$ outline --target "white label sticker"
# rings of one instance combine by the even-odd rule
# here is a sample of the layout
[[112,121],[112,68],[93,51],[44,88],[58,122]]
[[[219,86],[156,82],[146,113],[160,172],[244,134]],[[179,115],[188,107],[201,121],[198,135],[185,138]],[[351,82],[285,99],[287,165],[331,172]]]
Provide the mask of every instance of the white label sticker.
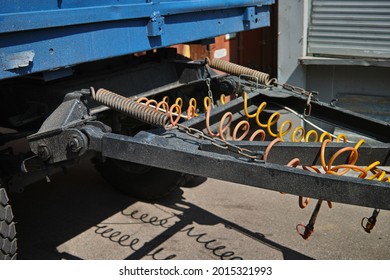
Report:
[[221,49],[215,50],[214,54],[214,58],[222,58],[227,56],[227,52],[226,48]]

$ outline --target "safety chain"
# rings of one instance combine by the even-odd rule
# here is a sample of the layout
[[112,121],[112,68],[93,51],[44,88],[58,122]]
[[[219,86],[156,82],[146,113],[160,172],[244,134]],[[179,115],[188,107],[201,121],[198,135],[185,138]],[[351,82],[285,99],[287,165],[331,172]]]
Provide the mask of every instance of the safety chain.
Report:
[[[272,148],[276,144],[283,141],[283,136],[293,127],[290,120],[283,122],[278,133],[274,133],[271,128],[280,117],[280,113],[276,112],[268,119],[267,124],[260,122],[259,116],[266,106],[266,101],[260,104],[255,114],[249,114],[248,109],[247,94],[243,92],[245,120],[238,123],[233,131],[231,139],[241,140],[245,138],[250,129],[248,119],[254,118],[259,127],[268,129],[269,135],[276,138],[267,145],[265,151],[251,150],[235,145],[230,141],[224,140],[225,132],[231,123],[233,113],[227,112],[221,117],[218,133],[213,133],[209,127],[212,95],[210,87],[210,79],[206,79],[206,83],[208,87],[208,102],[204,102],[206,112],[205,116],[206,128],[209,134],[205,133],[201,130],[189,127],[179,123],[183,104],[182,99],[178,98],[170,107],[164,97],[162,101],[158,102],[152,99],[142,98],[130,103],[129,99],[103,89],[97,91],[91,90],[93,99],[109,107],[153,125],[170,130],[176,130],[186,134],[193,138],[205,140],[220,149],[241,155],[240,159],[244,159],[253,162],[265,163]],[[352,170],[360,173],[358,177],[390,183],[390,177],[386,176],[389,172],[378,168],[381,162],[377,161],[366,167],[357,166],[358,154],[358,149],[365,141],[361,140],[353,147],[344,147],[335,152],[327,162],[325,155],[326,145],[336,138],[336,142],[348,140],[343,133],[336,137],[325,131],[319,139],[322,143],[319,156],[322,169],[308,165],[301,165],[299,158],[295,158],[285,165],[294,168],[301,166],[303,170],[320,174],[330,174],[341,176]],[[313,232],[316,219],[323,200],[319,200],[307,226],[301,224],[297,225],[296,230],[304,239],[308,239]],[[281,85],[274,82],[271,86],[280,86],[287,90],[307,96],[307,101],[305,111],[305,116],[310,115],[312,95],[316,92],[309,92],[304,89],[286,84]],[[368,234],[374,228],[380,209],[375,209],[371,217],[362,219],[361,225]],[[303,139],[305,131],[302,126],[292,132],[292,142],[299,142]],[[333,164],[340,155],[345,153],[350,154],[346,163],[337,165]],[[190,103],[186,118],[195,117],[196,101]],[[259,134],[262,142],[265,137],[264,129],[257,129],[248,140],[252,140]],[[308,205],[309,201],[307,197],[299,196],[298,206],[303,209]],[[305,141],[309,143],[310,135],[315,135],[315,143],[318,139],[318,133],[312,130],[306,134]],[[239,137],[234,136],[236,131],[244,127],[246,131]],[[294,135],[301,130],[301,138],[295,140]],[[332,202],[328,200],[328,207],[332,208]],[[304,233],[300,232],[300,228],[304,228]],[[374,175],[367,175],[370,171]]]
[[208,88],[208,92],[207,92],[210,99],[212,108],[216,107],[215,106],[213,96],[213,94],[211,90],[211,80],[210,78],[206,78],[206,81],[205,79]]
[[245,148],[242,148],[227,141],[219,138],[213,137],[208,136],[200,130],[186,126],[182,124],[177,123],[174,127],[167,127],[168,130],[177,128],[180,131],[184,132],[188,135],[197,139],[201,139],[210,141],[212,145],[216,146],[216,147],[236,153],[253,160],[259,162],[264,162],[263,158],[264,152],[260,151],[256,152]]
[[303,88],[295,86],[288,84],[284,83],[286,84],[275,84],[279,86],[280,86],[285,89],[295,93],[304,95],[308,96],[314,94],[318,95],[317,94],[319,93],[314,92],[310,92],[306,90]]
[[314,95],[318,95],[318,92],[312,91],[307,91],[306,89],[288,84],[279,84],[276,82],[275,81],[274,85],[282,87],[282,88],[292,92],[295,93],[302,95],[307,96],[307,99],[303,115],[308,118],[311,114],[311,110],[312,106],[311,105],[311,100],[313,96]]

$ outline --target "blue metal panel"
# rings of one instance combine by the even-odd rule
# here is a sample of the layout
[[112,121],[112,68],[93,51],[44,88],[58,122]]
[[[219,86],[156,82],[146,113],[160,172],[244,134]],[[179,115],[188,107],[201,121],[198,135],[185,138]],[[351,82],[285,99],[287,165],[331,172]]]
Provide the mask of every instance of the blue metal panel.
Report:
[[[114,1],[70,0],[46,1],[0,0],[0,75],[1,79],[68,66],[84,62],[103,59],[201,39],[214,37],[223,34],[257,28],[269,25],[269,6],[275,0],[207,0],[193,1],[183,0],[154,2],[150,1]],[[28,58],[26,65],[26,54],[32,54]]]

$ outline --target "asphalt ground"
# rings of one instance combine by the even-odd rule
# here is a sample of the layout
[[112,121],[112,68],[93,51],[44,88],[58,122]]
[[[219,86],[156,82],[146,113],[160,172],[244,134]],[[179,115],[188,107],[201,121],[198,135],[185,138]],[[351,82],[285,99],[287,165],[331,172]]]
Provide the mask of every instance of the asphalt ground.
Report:
[[170,259],[185,260],[252,259],[261,260],[296,259],[303,260],[314,259],[341,260],[390,259],[390,211],[381,211],[376,225],[370,235],[361,228],[361,219],[372,214],[373,209],[335,203],[330,210],[324,203],[318,216],[314,232],[308,240],[304,240],[296,231],[297,224],[307,224],[317,201],[311,200],[306,210],[298,208],[298,197],[290,195],[212,179],[197,178],[168,197],[154,202],[144,202],[133,199],[115,190],[102,179],[89,161],[84,161],[68,170],[66,174],[61,173],[51,177],[51,183],[39,182],[26,188],[23,194],[10,194],[17,224],[19,253],[18,258],[46,260],[57,259],[108,259],[113,260],[136,259]]

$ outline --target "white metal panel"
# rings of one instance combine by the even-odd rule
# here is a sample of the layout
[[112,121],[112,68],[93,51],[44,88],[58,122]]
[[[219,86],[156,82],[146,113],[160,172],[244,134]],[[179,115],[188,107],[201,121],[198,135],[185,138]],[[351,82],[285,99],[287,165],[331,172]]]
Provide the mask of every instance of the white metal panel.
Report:
[[311,20],[309,24],[308,39],[308,54],[315,56],[338,56],[359,57],[382,58],[390,58],[390,0],[365,1],[361,0],[312,0],[312,5]]

